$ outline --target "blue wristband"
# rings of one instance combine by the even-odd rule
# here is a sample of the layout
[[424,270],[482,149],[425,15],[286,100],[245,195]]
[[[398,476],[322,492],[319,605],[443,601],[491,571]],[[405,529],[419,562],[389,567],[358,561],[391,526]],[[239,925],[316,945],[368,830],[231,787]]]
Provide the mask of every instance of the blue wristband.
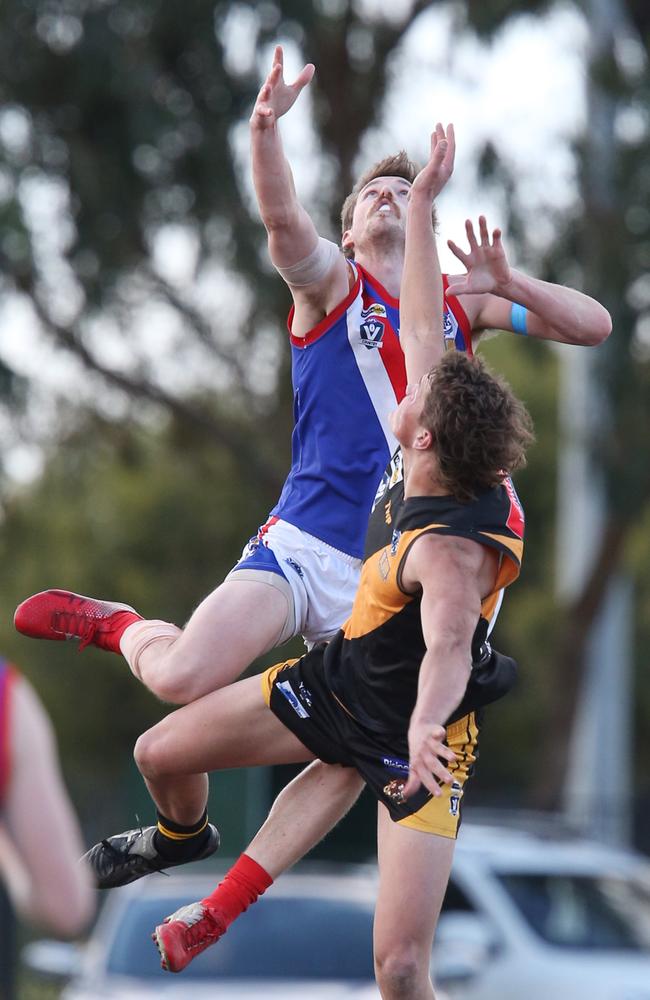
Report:
[[516,334],[525,336],[528,334],[527,327],[527,317],[528,309],[517,303],[513,303],[511,307],[511,322],[513,330]]

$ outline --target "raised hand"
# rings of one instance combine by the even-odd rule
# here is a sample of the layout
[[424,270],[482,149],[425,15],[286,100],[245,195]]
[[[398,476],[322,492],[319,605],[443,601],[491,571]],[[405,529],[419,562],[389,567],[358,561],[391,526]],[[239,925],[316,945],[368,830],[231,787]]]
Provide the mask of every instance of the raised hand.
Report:
[[469,252],[464,252],[450,239],[447,244],[452,252],[466,268],[467,275],[450,275],[447,291],[450,295],[490,293],[500,294],[505,290],[512,277],[511,270],[501,240],[501,230],[497,228],[493,230],[491,242],[485,217],[480,215],[479,222],[480,244],[477,240],[472,222],[468,219],[465,225],[469,246]]
[[415,192],[421,192],[433,200],[445,186],[453,171],[455,155],[455,137],[453,124],[449,124],[446,131],[441,123],[437,123],[434,131],[431,135],[430,155],[429,160],[413,181],[411,190]]
[[313,77],[315,70],[314,64],[306,64],[292,84],[287,84],[284,79],[283,72],[283,50],[281,46],[277,46],[274,51],[273,64],[271,70],[258,94],[250,121],[251,126],[262,129],[272,127],[278,119],[292,107],[303,89],[307,86]]

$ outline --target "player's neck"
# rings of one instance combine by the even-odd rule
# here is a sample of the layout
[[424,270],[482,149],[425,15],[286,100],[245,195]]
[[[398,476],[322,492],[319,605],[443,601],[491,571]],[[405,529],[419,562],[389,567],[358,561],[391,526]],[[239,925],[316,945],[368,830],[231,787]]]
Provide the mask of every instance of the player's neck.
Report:
[[431,451],[424,452],[403,448],[404,486],[404,493],[405,499],[416,496],[447,496],[449,491],[443,484],[438,475],[438,466]]
[[394,299],[399,299],[404,260],[403,247],[391,246],[384,245],[380,246],[371,245],[359,250],[355,256],[358,263],[374,277]]

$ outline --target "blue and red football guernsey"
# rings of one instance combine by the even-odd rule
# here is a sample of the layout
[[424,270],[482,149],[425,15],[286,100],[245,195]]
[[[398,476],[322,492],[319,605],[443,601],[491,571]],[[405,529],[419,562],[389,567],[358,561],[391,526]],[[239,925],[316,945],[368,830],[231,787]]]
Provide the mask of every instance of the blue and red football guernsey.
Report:
[[[397,444],[388,426],[388,416],[404,396],[406,385],[405,361],[399,342],[399,300],[391,296],[376,279],[356,263],[351,263],[357,280],[345,299],[303,338],[291,336],[295,423],[292,438],[292,465],[280,498],[270,515],[281,518],[339,550],[358,558],[362,558],[368,518],[379,482]],[[472,353],[470,324],[456,297],[445,300],[445,338],[454,339],[456,348]],[[288,320],[291,331],[293,309]]]

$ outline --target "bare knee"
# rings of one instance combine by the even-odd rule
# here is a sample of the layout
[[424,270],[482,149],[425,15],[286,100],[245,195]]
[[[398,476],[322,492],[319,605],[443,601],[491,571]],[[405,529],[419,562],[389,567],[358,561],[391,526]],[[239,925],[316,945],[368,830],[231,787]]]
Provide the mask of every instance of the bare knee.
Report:
[[142,734],[138,739],[134,748],[134,758],[137,766],[143,777],[153,780],[169,773],[170,763],[166,740],[160,731],[160,727],[156,726]]
[[429,956],[412,944],[402,943],[397,940],[386,950],[375,953],[375,973],[383,1000],[421,1000],[421,998],[433,996],[429,973]]

